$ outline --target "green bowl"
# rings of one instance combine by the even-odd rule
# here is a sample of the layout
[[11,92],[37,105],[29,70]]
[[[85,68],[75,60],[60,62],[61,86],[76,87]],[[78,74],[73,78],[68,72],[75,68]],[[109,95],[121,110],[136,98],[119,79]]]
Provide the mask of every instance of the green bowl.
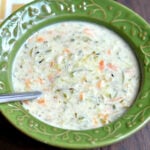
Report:
[[146,21],[132,11],[116,2],[111,0],[41,0],[37,0],[25,6],[14,13],[1,24],[0,29],[0,93],[6,93],[13,92],[11,72],[12,70],[12,64],[17,51],[18,51],[26,39],[34,33],[44,27],[60,21],[77,20],[97,23],[98,24],[103,25],[111,29],[121,36],[132,48],[137,57],[139,64],[141,76],[140,88],[137,97],[133,104],[123,116],[117,120],[103,127],[89,130],[77,131],[68,130],[52,127],[31,116],[22,106],[20,102],[0,104],[0,109],[3,115],[18,129],[30,137],[46,144],[66,148],[74,148],[78,149],[99,147],[111,144],[119,141],[133,134],[146,124],[150,119],[150,64],[150,26]]

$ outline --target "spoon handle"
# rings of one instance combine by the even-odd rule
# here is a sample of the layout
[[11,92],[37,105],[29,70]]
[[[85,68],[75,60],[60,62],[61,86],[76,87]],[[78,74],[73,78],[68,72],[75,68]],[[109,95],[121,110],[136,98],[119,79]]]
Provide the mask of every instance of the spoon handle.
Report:
[[39,91],[34,91],[32,92],[24,92],[18,93],[4,94],[0,94],[0,103],[4,103],[9,102],[17,101],[30,100],[38,98],[40,96],[41,96],[42,93]]

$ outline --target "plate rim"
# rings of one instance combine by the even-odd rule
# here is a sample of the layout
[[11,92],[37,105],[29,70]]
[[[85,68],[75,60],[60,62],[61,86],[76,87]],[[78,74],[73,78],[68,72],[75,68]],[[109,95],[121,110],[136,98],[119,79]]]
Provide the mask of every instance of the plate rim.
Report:
[[[0,38],[3,34],[7,36],[9,22],[16,16],[25,11],[28,10],[28,14],[35,19],[39,14],[44,12],[48,15],[52,14],[51,9],[55,9],[58,14],[50,16],[55,19],[55,17],[59,17],[60,13],[65,13],[62,15],[67,16],[71,11],[72,15],[76,15],[82,18],[80,13],[84,11],[86,18],[88,15],[87,13],[93,12],[93,8],[97,9],[98,9],[99,13],[95,12],[91,18],[97,21],[100,23],[104,22],[113,28],[117,32],[122,32],[119,34],[125,34],[125,39],[129,38],[134,46],[139,50],[143,57],[138,56],[141,62],[142,74],[142,85],[140,85],[144,87],[144,91],[140,90],[140,95],[134,105],[136,109],[131,107],[131,109],[125,114],[123,119],[119,119],[109,125],[101,128],[83,131],[75,131],[60,129],[53,127],[48,128],[46,124],[42,123],[36,119],[29,115],[32,119],[25,119],[25,122],[20,122],[25,125],[18,124],[15,117],[19,116],[18,115],[18,111],[20,111],[19,115],[24,112],[27,115],[26,111],[21,112],[22,110],[20,103],[16,102],[15,103],[1,104],[0,109],[3,115],[20,131],[34,139],[49,145],[68,148],[92,148],[104,146],[117,142],[131,135],[143,127],[150,119],[150,114],[146,111],[150,109],[150,105],[148,101],[148,96],[150,96],[150,91],[149,93],[150,86],[145,82],[150,74],[150,60],[149,53],[147,52],[150,45],[147,40],[150,36],[150,32],[147,31],[150,29],[149,24],[142,18],[134,12],[122,5],[118,3],[111,0],[108,0],[102,4],[102,0],[87,0],[82,1],[80,0],[77,2],[74,0],[57,0],[56,4],[53,0],[37,0],[39,1],[34,1],[26,5],[14,13],[3,22],[0,26]],[[7,92],[12,90],[4,87],[10,83],[8,73],[6,73],[9,68],[5,62],[10,57],[8,52],[5,51],[0,53],[3,58],[4,56],[4,62],[0,62],[0,64],[4,63],[4,67],[2,64],[0,67],[0,75],[2,75],[2,79],[0,81],[0,92]],[[37,131],[36,124],[47,127],[42,130],[47,130],[47,132],[59,133],[64,134],[57,142],[55,141],[50,142],[47,138],[42,138],[42,134],[34,133],[29,131],[27,126],[34,126]],[[119,131],[120,128],[125,128],[125,127],[129,130],[123,132],[127,133],[123,136],[118,134],[114,139],[112,138],[114,134],[111,130]],[[107,133],[104,140],[97,141],[99,137],[98,135],[103,129],[103,133]],[[16,26],[9,32],[18,38],[20,38],[20,34],[13,32],[18,30]],[[119,24],[124,18],[121,17],[125,17],[126,22],[129,18],[130,22],[124,23],[125,25]],[[66,138],[70,135],[74,137],[76,141],[70,141]],[[141,24],[138,26],[131,21],[132,17],[135,17],[135,23]],[[10,45],[15,43],[14,39],[9,39]],[[75,13],[71,5],[72,4],[79,7],[75,9]],[[87,142],[81,143],[83,137],[86,138]],[[59,6],[61,6],[59,10],[55,8],[58,2]],[[0,47],[2,47],[4,41],[0,40]],[[135,115],[136,110],[140,110],[139,115]],[[44,10],[39,10],[42,12],[36,12],[39,8]],[[106,14],[110,17],[105,20]],[[10,107],[12,112],[7,113]],[[134,26],[132,31],[130,31],[131,26]],[[138,34],[136,33],[138,30],[142,31]],[[141,104],[141,98],[145,102]],[[110,14],[118,16],[116,18]],[[64,142],[59,141],[64,138]],[[67,6],[69,6],[70,10],[65,7]],[[65,2],[69,2],[68,5],[65,4]],[[26,123],[31,120],[30,124]],[[113,10],[117,7],[117,11]],[[122,13],[122,12],[126,14],[126,17]],[[140,44],[134,43],[138,41]],[[100,7],[97,8],[97,3]],[[30,22],[30,25],[35,22]],[[134,37],[132,42],[131,37]],[[48,4],[52,2],[49,7]],[[139,116],[143,114],[142,118]],[[129,111],[132,115],[128,114]],[[36,5],[40,3],[42,5]],[[8,81],[2,81],[6,79]],[[138,119],[144,119],[139,121]],[[143,25],[145,27],[140,27]],[[16,112],[14,110],[18,109]],[[109,137],[106,142],[107,137]],[[89,5],[89,8],[86,6]],[[119,23],[115,22],[120,21]],[[69,141],[70,143],[65,142]],[[64,3],[64,7],[62,7]],[[89,10],[89,12],[85,11]],[[4,76],[7,74],[5,78]],[[144,113],[147,112],[147,114]]]

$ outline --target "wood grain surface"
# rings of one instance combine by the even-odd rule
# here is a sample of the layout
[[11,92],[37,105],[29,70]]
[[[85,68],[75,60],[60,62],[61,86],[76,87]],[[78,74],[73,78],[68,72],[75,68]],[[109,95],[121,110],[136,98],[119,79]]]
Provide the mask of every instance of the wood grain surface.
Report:
[[[43,144],[32,139],[23,134],[15,128],[0,114],[0,150],[48,150],[52,149],[55,150],[59,150],[59,148],[50,147],[50,146]],[[150,123],[149,123],[139,131],[128,138],[115,144],[106,147],[100,148],[96,148],[91,150],[150,150]],[[123,4],[130,8],[131,9],[136,12],[140,15],[146,20],[150,23],[150,0],[118,0],[118,2]]]

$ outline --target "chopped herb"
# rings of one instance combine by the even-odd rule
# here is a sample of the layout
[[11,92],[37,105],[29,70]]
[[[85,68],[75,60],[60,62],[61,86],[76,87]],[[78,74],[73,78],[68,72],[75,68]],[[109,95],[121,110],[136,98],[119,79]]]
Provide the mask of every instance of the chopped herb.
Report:
[[124,83],[125,79],[125,75],[123,71],[122,73],[122,83]]
[[75,118],[77,118],[78,115],[75,111],[74,116],[75,114]]
[[72,42],[74,42],[76,40],[72,38],[72,39],[69,40]]
[[94,51],[91,53],[95,55],[97,53]]
[[121,103],[123,103],[124,102],[123,98],[120,102]]
[[112,98],[112,97],[111,93],[106,93],[106,95],[108,98]]
[[23,65],[22,64],[18,67],[23,68]]
[[60,92],[62,90],[60,89],[56,89],[55,93],[56,92]]
[[61,36],[59,35],[57,35],[52,39],[57,40],[61,38]]
[[48,44],[48,41],[44,41],[44,44]]
[[96,53],[97,56],[101,54],[100,53]]
[[37,63],[41,64],[44,60],[44,57],[43,59],[42,59]]
[[67,104],[67,101],[65,100],[62,102],[65,104]]
[[116,105],[112,104],[114,105],[112,105],[113,109],[116,109]]
[[95,79],[99,80],[100,79],[99,76],[96,76]]
[[33,51],[33,47],[31,50],[30,48],[29,55],[32,56]]
[[45,53],[49,53],[53,50],[51,49],[49,49],[45,51]]
[[67,94],[65,93],[63,93],[63,97],[66,98],[67,98]]
[[89,37],[85,36],[82,38],[84,42],[92,41],[91,40]]
[[74,88],[69,88],[70,91],[73,95],[74,91]]
[[77,54],[78,54],[78,56],[82,54],[82,50],[79,50]]
[[70,78],[71,76],[73,79],[74,75],[74,72],[70,72],[69,76],[70,74]]
[[114,77],[114,74],[111,74],[112,77]]
[[83,120],[85,118],[82,116],[77,119],[79,120]]
[[24,46],[25,48],[29,48],[27,42]]
[[130,107],[128,106],[123,106],[123,108],[128,109]]
[[35,53],[35,54],[39,54],[41,52],[38,51],[36,52]]

